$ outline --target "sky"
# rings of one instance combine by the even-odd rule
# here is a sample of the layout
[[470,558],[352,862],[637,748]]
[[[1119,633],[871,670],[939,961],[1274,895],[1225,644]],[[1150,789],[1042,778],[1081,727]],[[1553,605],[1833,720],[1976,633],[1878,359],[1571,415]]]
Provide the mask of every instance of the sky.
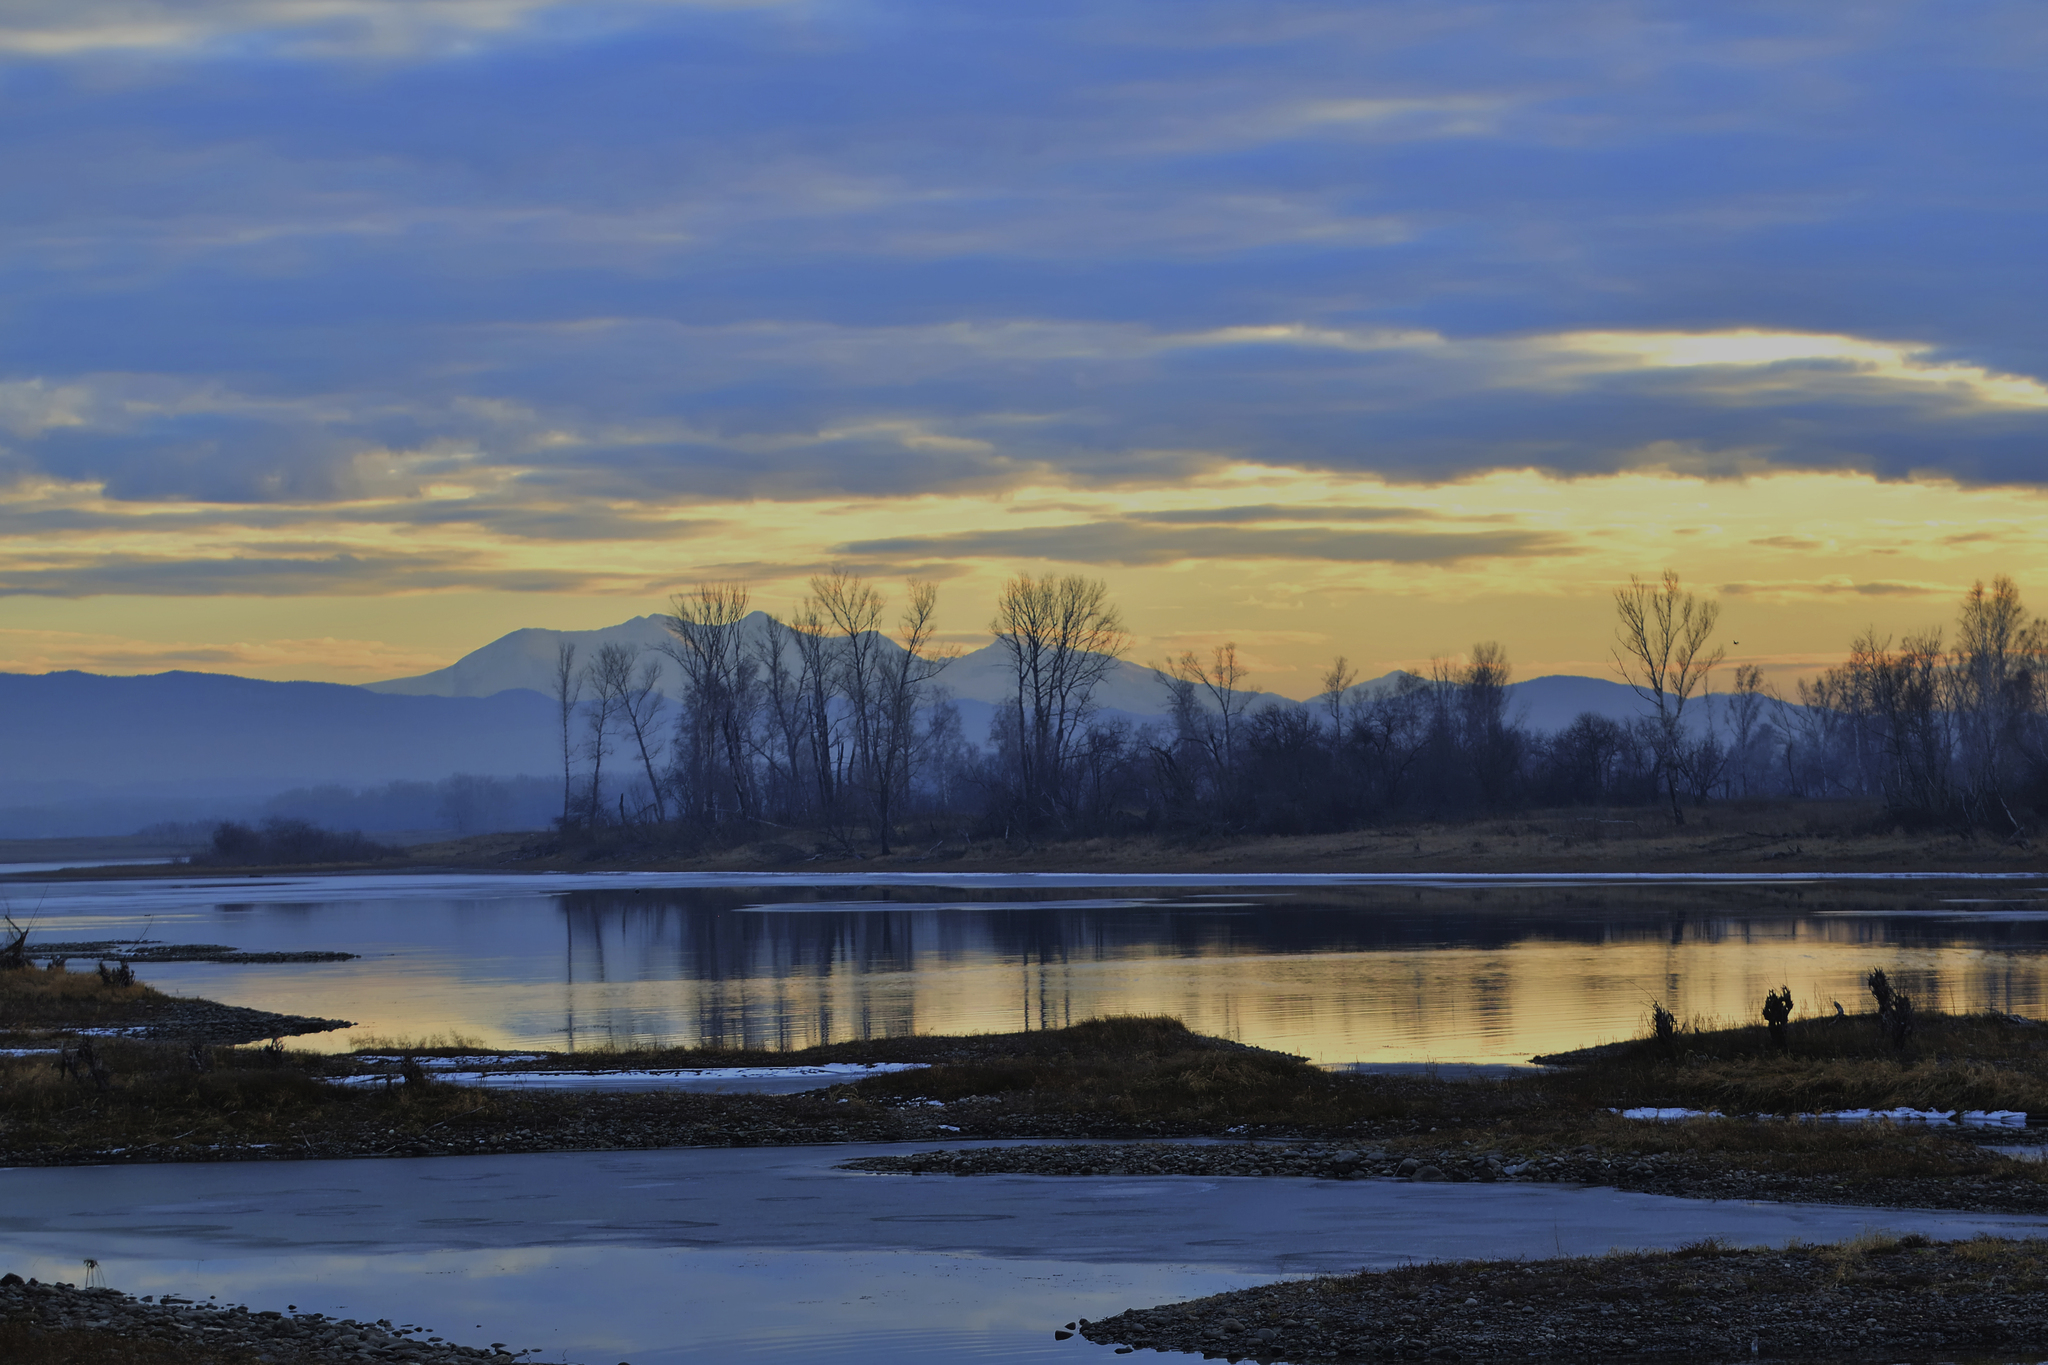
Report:
[[937,580],[946,638],[973,647],[1009,574],[1078,572],[1107,579],[1142,662],[1232,639],[1264,689],[1305,696],[1336,652],[1370,676],[1499,639],[1521,675],[1608,670],[1614,586],[1670,568],[1721,603],[1729,654],[1786,680],[1839,658],[1853,634],[1943,623],[1972,579],[2005,572],[2048,608],[2047,27],[2037,5],[1209,0],[1044,0],[1028,5],[809,0],[0,0],[0,669],[141,673],[173,668],[357,682],[427,671],[520,626],[592,628],[648,612],[697,581],[744,579],[760,607],[787,612],[821,569]]

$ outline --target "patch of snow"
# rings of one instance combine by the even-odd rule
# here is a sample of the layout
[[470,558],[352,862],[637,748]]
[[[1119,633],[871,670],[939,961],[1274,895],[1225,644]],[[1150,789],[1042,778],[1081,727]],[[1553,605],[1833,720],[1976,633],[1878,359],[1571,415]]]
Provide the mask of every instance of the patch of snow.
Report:
[[[660,1070],[650,1069],[600,1071],[566,1070],[454,1070],[437,1072],[435,1079],[456,1084],[470,1084],[488,1088],[525,1088],[578,1090],[691,1088],[757,1081],[817,1081],[821,1086],[852,1078],[926,1068],[927,1064],[901,1063],[856,1064],[835,1063],[800,1067],[740,1067]],[[394,1072],[374,1075],[327,1078],[334,1085],[379,1085],[396,1083]]]
[[[1970,1126],[2026,1127],[2028,1115],[2023,1111],[1981,1111],[1925,1110],[1901,1107],[1892,1109],[1850,1109],[1797,1115],[1800,1120],[1855,1123],[1879,1121],[1937,1123],[1956,1122]],[[1720,1112],[1674,1107],[1641,1107],[1626,1109],[1609,1109],[1625,1118],[1638,1120],[1669,1121],[1706,1117],[1723,1117]]]
[[[484,1067],[492,1065],[537,1062],[545,1059],[542,1054],[480,1054],[475,1055],[444,1057],[415,1057],[414,1060],[425,1070],[437,1070]],[[406,1058],[401,1054],[386,1055],[359,1055],[352,1060],[368,1065],[400,1065]]]

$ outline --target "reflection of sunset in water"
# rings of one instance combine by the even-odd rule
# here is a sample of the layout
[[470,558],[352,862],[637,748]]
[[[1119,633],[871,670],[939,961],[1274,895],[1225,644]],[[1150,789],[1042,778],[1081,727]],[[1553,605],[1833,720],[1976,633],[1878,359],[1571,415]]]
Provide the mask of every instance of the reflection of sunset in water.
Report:
[[1034,901],[1015,892],[934,902],[901,893],[871,901],[784,889],[779,903],[734,890],[607,892],[194,906],[154,915],[157,936],[264,950],[345,948],[365,954],[358,962],[310,965],[160,965],[147,975],[168,989],[281,1011],[355,1020],[358,1030],[300,1040],[313,1047],[345,1048],[370,1035],[411,1039],[454,1034],[499,1047],[592,1047],[643,1042],[740,1044],[784,1048],[853,1037],[1049,1027],[1115,1011],[1174,1014],[1195,1028],[1332,1062],[1512,1060],[1637,1033],[1654,998],[1685,1018],[1752,1019],[1766,990],[1789,984],[1803,1018],[1839,999],[1851,1013],[1868,1008],[1862,977],[1880,965],[1926,1006],[2048,1013],[2048,921],[2023,900],[1985,907],[1944,904],[1940,888],[1828,892],[1737,887],[1678,891],[1465,891],[1090,895]]
[[1871,966],[1881,966],[1924,1001],[1948,1008],[1998,1007],[2036,1014],[2044,986],[2042,957],[1956,945],[1928,948],[1871,943],[1864,932],[1833,933],[1811,923],[1736,938],[1587,944],[1533,940],[1492,948],[1454,946],[1298,955],[1218,948],[1193,957],[1151,948],[993,962],[936,950],[913,970],[864,972],[845,958],[823,973],[788,972],[717,981],[588,980],[577,990],[579,1046],[647,1035],[666,1019],[670,1038],[786,1047],[875,1034],[978,1032],[1058,1026],[1100,1014],[1131,1012],[1175,1015],[1196,1029],[1330,1061],[1517,1060],[1639,1032],[1652,999],[1663,999],[1682,1018],[1749,1019],[1768,989],[1790,983],[1803,1017],[1840,1000],[1851,1013],[1869,1008],[1861,981]]

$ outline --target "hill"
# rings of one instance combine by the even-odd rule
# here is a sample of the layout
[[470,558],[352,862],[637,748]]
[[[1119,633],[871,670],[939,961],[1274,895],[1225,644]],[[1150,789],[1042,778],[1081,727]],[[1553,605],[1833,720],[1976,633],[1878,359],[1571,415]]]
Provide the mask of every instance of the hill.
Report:
[[267,681],[186,671],[127,678],[63,671],[44,675],[0,674],[0,836],[21,837],[125,831],[157,820],[210,819],[289,787],[439,779],[462,772],[493,775],[543,774],[559,770],[552,702],[535,692],[513,689],[485,699],[386,695],[339,684]]

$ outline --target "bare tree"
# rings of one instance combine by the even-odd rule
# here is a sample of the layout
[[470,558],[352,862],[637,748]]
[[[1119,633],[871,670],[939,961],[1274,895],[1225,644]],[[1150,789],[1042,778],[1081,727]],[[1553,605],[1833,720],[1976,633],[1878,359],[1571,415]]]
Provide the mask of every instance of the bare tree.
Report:
[[874,758],[871,765],[870,783],[882,853],[888,853],[897,800],[908,790],[919,749],[917,715],[929,693],[932,681],[954,658],[953,651],[933,651],[932,640],[935,629],[936,586],[930,582],[911,581],[907,606],[900,618],[897,640],[901,652],[882,669]]
[[1632,575],[1628,587],[1615,590],[1618,642],[1612,654],[1620,676],[1650,708],[1651,739],[1663,772],[1674,823],[1683,826],[1684,816],[1679,801],[1679,780],[1686,777],[1691,745],[1684,726],[1685,704],[1704,686],[1711,671],[1724,657],[1724,649],[1709,646],[1720,615],[1718,601],[1702,600],[1682,588],[1678,573],[1667,569],[1660,583],[1648,583]]
[[1523,757],[1523,735],[1509,717],[1509,686],[1513,675],[1505,649],[1495,641],[1476,643],[1458,677],[1460,721],[1464,747],[1483,803],[1489,807],[1500,806],[1507,798]]
[[1345,656],[1338,654],[1322,675],[1319,698],[1330,719],[1333,736],[1340,740],[1343,735],[1343,722],[1346,693],[1359,681],[1356,669],[1350,666]]
[[751,642],[767,725],[760,749],[768,771],[768,792],[764,799],[787,819],[808,803],[814,789],[805,777],[810,754],[806,651],[792,646],[793,629],[772,615],[764,615],[762,632]]
[[1730,783],[1740,786],[1740,795],[1749,796],[1756,773],[1755,751],[1763,739],[1766,726],[1763,716],[1765,705],[1769,699],[1760,665],[1742,664],[1735,668],[1733,691],[1729,695],[1728,712],[1734,773]]
[[591,787],[589,795],[589,823],[594,829],[602,820],[601,774],[603,761],[612,749],[615,729],[631,692],[638,651],[628,644],[614,642],[601,645],[584,674],[585,685],[592,695],[594,704],[588,710],[586,751],[591,761]]
[[1021,574],[1004,584],[991,630],[1010,659],[1015,681],[1012,708],[1016,750],[1013,758],[1019,804],[1028,823],[1055,816],[1067,799],[1066,778],[1093,707],[1093,693],[1128,646],[1128,634],[1103,582],[1073,575],[1058,579]]
[[661,687],[662,670],[658,661],[649,659],[645,662],[624,693],[620,710],[640,758],[649,787],[658,822],[666,822],[665,801],[661,781],[656,771],[652,755],[659,746],[656,736],[659,717],[666,699]]
[[581,694],[582,678],[576,667],[577,646],[572,641],[562,640],[558,644],[553,693],[558,709],[563,766],[563,800],[562,821],[566,827],[572,817],[573,795],[573,722]]
[[816,815],[829,826],[837,819],[840,797],[843,746],[833,704],[840,674],[837,645],[830,633],[829,623],[813,597],[805,599],[792,623],[794,643],[800,659],[796,689],[802,716],[802,734],[809,751],[810,767],[815,790],[814,807]]
[[[886,670],[883,657],[885,641],[879,630],[886,603],[884,596],[861,576],[838,570],[811,579],[811,596],[806,603],[806,614],[822,618],[834,636],[834,686],[844,705],[844,719],[850,745],[841,774],[842,781],[868,794],[871,815],[875,810],[880,776],[884,765]],[[878,827],[875,832],[886,852],[889,836]]]
[[1169,687],[1177,709],[1186,709],[1199,691],[1216,707],[1213,721],[1204,727],[1203,740],[1219,782],[1227,782],[1236,767],[1236,727],[1251,699],[1241,686],[1249,671],[1240,664],[1234,641],[1213,647],[1210,660],[1206,662],[1193,650],[1188,650],[1160,671],[1181,684],[1182,690]]
[[660,648],[679,665],[684,681],[677,761],[686,800],[699,820],[716,825],[726,813],[748,820],[754,813],[750,758],[753,746],[754,662],[745,646],[743,624],[748,613],[749,593],[744,583],[715,581],[675,595],[665,624],[671,637]]
[[2048,623],[2027,618],[2014,580],[2000,574],[1988,588],[1979,580],[1967,593],[1959,615],[1956,645],[1949,662],[1949,688],[1957,729],[1957,750],[1962,773],[1964,817],[1971,825],[2000,824],[2016,838],[2022,831],[2006,800],[2015,764],[2024,756],[2027,724],[2041,710],[2043,654],[2048,654]]

